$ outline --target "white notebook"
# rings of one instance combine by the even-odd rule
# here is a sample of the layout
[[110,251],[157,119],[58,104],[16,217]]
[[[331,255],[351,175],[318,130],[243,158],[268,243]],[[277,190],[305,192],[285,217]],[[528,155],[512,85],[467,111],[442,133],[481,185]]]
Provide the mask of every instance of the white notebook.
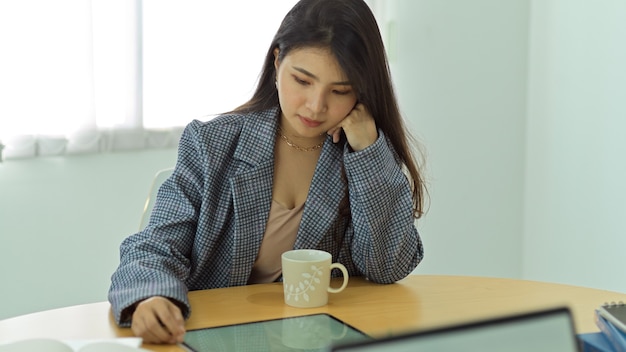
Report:
[[31,352],[35,351],[42,352],[141,352],[150,352],[141,348],[142,338],[115,338],[113,339],[91,340],[67,340],[45,339],[30,339],[5,343],[0,343],[0,352]]

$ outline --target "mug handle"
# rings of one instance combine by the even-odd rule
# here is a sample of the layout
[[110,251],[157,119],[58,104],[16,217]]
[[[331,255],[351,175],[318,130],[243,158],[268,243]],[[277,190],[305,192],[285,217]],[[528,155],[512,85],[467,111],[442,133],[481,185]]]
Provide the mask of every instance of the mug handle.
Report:
[[333,263],[329,266],[329,270],[332,271],[332,269],[338,269],[342,271],[343,275],[343,282],[340,288],[333,288],[329,286],[327,290],[330,293],[336,293],[340,292],[345,289],[348,283],[349,277],[348,272],[344,265],[340,263]]

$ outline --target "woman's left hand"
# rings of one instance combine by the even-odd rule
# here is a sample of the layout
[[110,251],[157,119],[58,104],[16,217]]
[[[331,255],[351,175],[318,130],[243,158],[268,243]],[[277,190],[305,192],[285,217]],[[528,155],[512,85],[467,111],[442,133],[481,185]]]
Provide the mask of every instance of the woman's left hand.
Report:
[[344,119],[337,125],[329,130],[327,133],[333,137],[333,142],[337,143],[339,140],[342,128],[346,136],[347,140],[351,148],[355,151],[359,151],[364,149],[371,145],[377,140],[378,136],[377,128],[374,119],[371,115],[366,107],[359,102]]

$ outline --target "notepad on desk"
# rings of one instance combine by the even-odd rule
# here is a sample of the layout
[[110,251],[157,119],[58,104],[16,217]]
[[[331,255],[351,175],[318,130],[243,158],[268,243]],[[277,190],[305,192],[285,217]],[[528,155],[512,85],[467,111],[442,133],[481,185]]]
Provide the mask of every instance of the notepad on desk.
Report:
[[598,308],[597,313],[599,315],[611,323],[622,332],[626,334],[626,304],[621,301],[617,303],[616,302],[606,303]]
[[31,339],[4,343],[0,342],[0,352],[31,352],[35,351],[46,352],[147,352],[149,351],[141,348],[142,338],[115,338],[113,339],[83,340],[67,340],[45,339]]
[[582,352],[613,352],[615,351],[613,347],[606,337],[602,332],[596,332],[592,333],[584,333],[577,335],[581,345]]
[[594,333],[580,334],[579,338],[582,344],[583,352],[603,352],[626,351],[626,305],[622,302],[617,303],[607,303],[601,306],[594,312],[596,324],[601,332]]
[[617,351],[619,352],[626,351],[626,332],[613,323],[613,320],[607,320],[600,310],[596,310],[596,323],[600,329],[601,332],[612,347],[612,351]]

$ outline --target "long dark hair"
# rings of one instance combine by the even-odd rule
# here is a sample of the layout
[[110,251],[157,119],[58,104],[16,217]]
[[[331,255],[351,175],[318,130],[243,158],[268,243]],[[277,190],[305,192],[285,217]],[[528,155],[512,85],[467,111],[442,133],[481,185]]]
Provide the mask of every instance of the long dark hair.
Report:
[[365,105],[374,118],[377,125],[389,139],[409,174],[412,185],[414,215],[417,219],[424,213],[424,204],[425,186],[417,163],[413,156],[409,143],[410,137],[399,110],[391,79],[383,42],[375,18],[367,4],[362,0],[300,0],[287,14],[281,24],[268,50],[255,92],[250,100],[235,110],[235,112],[244,112],[264,110],[279,105],[278,94],[275,84],[276,76],[274,50],[279,48],[279,62],[294,49],[309,47],[329,48],[350,82],[359,102]]

